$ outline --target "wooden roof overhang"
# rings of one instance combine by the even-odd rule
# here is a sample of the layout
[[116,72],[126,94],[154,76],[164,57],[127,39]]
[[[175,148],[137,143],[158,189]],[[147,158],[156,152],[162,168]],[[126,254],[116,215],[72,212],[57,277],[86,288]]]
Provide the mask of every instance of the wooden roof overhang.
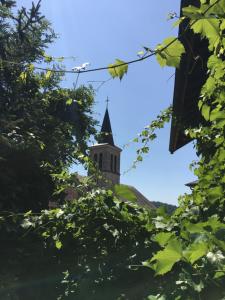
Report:
[[[191,29],[187,29],[187,22],[183,21],[179,27],[179,39],[183,44],[186,51],[182,57],[179,69],[176,69],[175,76],[175,80],[173,100],[173,111],[171,127],[169,151],[172,153],[192,140],[185,135],[185,129],[197,126],[200,122],[202,118],[198,108],[198,101],[200,94],[201,88],[207,78],[207,61],[209,54],[208,47],[208,43],[206,39],[201,39],[200,35],[195,35]],[[190,5],[199,6],[199,0],[181,0],[181,16],[182,14],[182,8]]]

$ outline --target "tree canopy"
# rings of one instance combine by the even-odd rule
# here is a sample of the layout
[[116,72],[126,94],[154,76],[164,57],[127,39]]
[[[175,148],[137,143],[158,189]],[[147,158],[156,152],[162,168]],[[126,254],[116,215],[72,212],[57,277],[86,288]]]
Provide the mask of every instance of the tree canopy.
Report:
[[[46,64],[51,59],[45,52],[47,48],[54,40],[56,36],[49,23],[40,12],[40,1],[29,10],[22,8],[15,13],[15,1],[0,1],[0,81],[0,169],[0,186],[1,190],[0,201],[1,210],[32,210],[36,211],[48,207],[48,202],[54,192],[55,184],[51,174],[60,173],[73,162],[77,160],[80,153],[85,153],[87,149],[87,142],[91,134],[95,132],[94,126],[95,122],[91,115],[91,108],[94,101],[94,92],[91,87],[81,87],[77,89],[68,89],[62,88],[60,83],[63,75],[49,71],[36,72],[33,63]],[[59,65],[55,64],[54,69],[60,69]]]

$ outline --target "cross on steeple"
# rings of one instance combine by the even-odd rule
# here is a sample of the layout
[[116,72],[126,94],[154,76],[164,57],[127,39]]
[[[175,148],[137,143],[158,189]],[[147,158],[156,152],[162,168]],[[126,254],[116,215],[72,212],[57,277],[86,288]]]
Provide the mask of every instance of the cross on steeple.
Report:
[[106,109],[108,109],[108,107],[109,99],[107,95],[106,104]]

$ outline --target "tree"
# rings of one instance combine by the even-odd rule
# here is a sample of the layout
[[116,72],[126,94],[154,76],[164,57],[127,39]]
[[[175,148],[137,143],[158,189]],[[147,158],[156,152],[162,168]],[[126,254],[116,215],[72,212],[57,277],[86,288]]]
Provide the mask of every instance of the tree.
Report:
[[[91,116],[91,109],[94,99],[94,93],[91,88],[81,87],[77,90],[61,88],[60,83],[63,73],[47,72],[42,71],[38,72],[34,70],[34,63],[48,63],[53,59],[45,54],[45,49],[53,42],[56,37],[48,22],[40,12],[40,1],[28,11],[24,8],[19,9],[16,15],[14,11],[15,1],[1,1],[0,2],[0,117],[0,187],[1,191],[0,200],[0,210],[38,210],[48,207],[48,202],[52,195],[55,188],[55,184],[51,175],[60,173],[73,162],[77,160],[80,153],[85,153],[89,136],[95,132],[94,127],[95,122]],[[59,70],[60,66],[55,64],[54,69]]]

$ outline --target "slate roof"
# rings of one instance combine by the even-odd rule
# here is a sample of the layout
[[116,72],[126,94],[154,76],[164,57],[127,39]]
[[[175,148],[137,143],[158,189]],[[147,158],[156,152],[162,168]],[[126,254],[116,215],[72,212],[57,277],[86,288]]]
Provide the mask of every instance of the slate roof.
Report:
[[106,143],[111,145],[114,146],[114,142],[112,130],[111,125],[108,109],[107,107],[106,109],[102,125],[101,129],[101,133],[99,141],[101,143]]

